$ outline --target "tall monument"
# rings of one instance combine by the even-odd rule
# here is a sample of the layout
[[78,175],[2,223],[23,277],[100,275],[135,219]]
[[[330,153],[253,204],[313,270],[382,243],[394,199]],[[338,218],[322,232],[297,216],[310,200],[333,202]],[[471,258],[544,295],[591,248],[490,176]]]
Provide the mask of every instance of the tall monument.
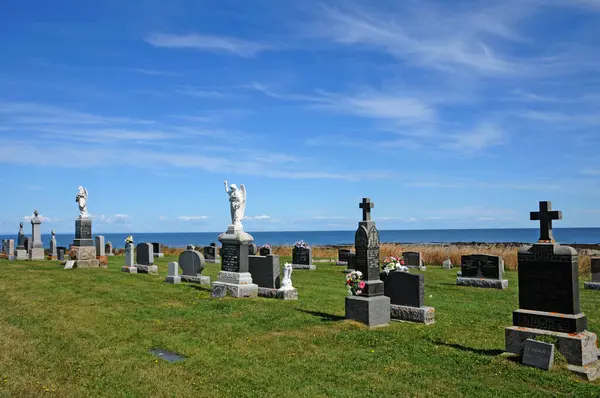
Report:
[[390,298],[384,295],[384,283],[380,278],[380,270],[379,255],[380,247],[379,234],[374,221],[372,221],[370,212],[374,205],[369,198],[363,198],[359,206],[363,211],[362,221],[360,221],[355,236],[355,253],[354,268],[362,273],[365,285],[360,294],[345,298],[346,318],[366,324],[370,327],[387,326],[390,321]]
[[34,210],[34,212],[30,222],[32,226],[32,236],[31,234],[32,242],[32,247],[29,253],[29,260],[44,260],[44,251],[43,244],[41,238],[41,232],[40,227],[42,222],[37,210]]
[[78,203],[80,215],[75,221],[75,237],[70,255],[71,259],[75,259],[75,266],[80,268],[95,267],[99,267],[99,262],[96,258],[96,250],[92,236],[92,219],[89,217],[87,209],[88,193],[86,188],[79,186],[76,201]]
[[237,298],[258,296],[258,286],[253,283],[252,277],[249,271],[249,244],[253,242],[253,237],[249,234],[243,231],[243,226],[241,222],[244,216],[246,204],[246,191],[245,186],[241,184],[239,190],[235,184],[228,185],[225,180],[225,192],[229,195],[231,222],[226,232],[219,235],[218,239],[222,243],[221,254],[221,270],[216,281],[212,283],[214,297],[221,297],[227,294]]

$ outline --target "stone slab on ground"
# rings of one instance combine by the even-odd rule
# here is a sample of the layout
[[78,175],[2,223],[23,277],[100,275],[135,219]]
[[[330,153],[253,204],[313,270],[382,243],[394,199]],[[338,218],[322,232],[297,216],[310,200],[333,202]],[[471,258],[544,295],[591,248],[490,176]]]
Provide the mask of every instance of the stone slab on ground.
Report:
[[186,282],[200,284],[208,285],[211,283],[210,278],[209,276],[200,275],[196,276],[184,275],[179,275],[180,278],[182,282]]
[[275,289],[259,287],[258,292],[258,297],[273,298],[285,300],[298,300],[298,292],[296,288],[290,289]]
[[521,356],[523,355],[524,344],[527,339],[534,339],[538,336],[552,336],[556,338],[556,348],[566,359],[569,365],[584,367],[593,364],[598,361],[598,349],[596,345],[596,336],[593,332],[586,331],[579,333],[564,333],[538,329],[511,326],[505,329],[505,343],[507,352]]
[[254,284],[238,284],[228,283],[216,281],[212,283],[213,288],[218,290],[223,289],[225,294],[235,298],[254,298],[258,296],[258,285]]
[[435,309],[432,307],[415,307],[399,305],[390,304],[390,316],[391,320],[396,321],[405,321],[419,323],[423,323],[427,325],[435,323]]
[[292,264],[292,268],[295,269],[316,270],[316,266],[313,264]]
[[508,288],[508,280],[505,280],[482,278],[457,277],[456,282],[457,286],[466,286],[483,288],[504,289]]
[[600,283],[598,282],[584,282],[584,288],[590,290],[600,290]]

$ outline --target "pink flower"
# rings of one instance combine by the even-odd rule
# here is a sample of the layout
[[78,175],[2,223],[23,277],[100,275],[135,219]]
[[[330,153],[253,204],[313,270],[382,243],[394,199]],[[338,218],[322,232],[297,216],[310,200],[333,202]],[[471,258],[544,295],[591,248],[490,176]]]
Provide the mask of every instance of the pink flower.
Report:
[[365,285],[365,282],[364,281],[360,281],[358,285],[360,289],[364,289]]

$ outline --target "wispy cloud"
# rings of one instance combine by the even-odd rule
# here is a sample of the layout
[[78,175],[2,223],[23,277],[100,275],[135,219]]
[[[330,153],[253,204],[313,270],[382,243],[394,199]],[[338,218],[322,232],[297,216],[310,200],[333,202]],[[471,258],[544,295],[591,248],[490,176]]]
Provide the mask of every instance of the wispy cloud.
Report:
[[97,214],[90,214],[89,217],[97,221],[102,223],[113,224],[129,224],[130,220],[131,220],[131,216],[126,214],[118,214],[107,216],[103,214],[95,215]]
[[195,34],[186,34],[154,33],[147,36],[144,40],[155,47],[182,49],[191,49],[227,53],[233,54],[242,57],[253,57],[262,52],[274,49],[271,45],[231,37],[207,35]]
[[178,220],[185,222],[203,221],[204,220],[209,219],[209,217],[207,216],[180,216],[179,215]]
[[[60,218],[44,216],[40,214],[38,217],[42,222],[43,223],[58,223],[62,221],[59,219]],[[23,220],[29,222],[33,217],[33,215],[28,215],[30,216],[25,216],[24,215]]]
[[224,99],[233,97],[229,94],[226,94],[218,91],[212,90],[205,90],[196,88],[189,86],[183,86],[176,89],[176,92],[189,96],[206,99]]
[[153,76],[179,76],[180,74],[176,72],[163,71],[148,69],[139,68],[135,68],[134,71],[141,74]]
[[246,216],[245,215],[244,220],[266,220],[271,219],[271,216],[269,215],[259,215],[255,216]]

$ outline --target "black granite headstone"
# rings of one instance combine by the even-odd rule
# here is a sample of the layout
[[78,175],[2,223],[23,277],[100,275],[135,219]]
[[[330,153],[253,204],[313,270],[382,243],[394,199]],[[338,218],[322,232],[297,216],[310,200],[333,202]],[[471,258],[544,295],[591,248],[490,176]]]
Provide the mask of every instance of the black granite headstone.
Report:
[[524,343],[523,348],[522,364],[546,370],[550,370],[552,368],[554,360],[554,352],[555,348],[554,344],[542,342],[531,339],[527,339]]
[[420,274],[412,274],[407,272],[397,271],[391,271],[386,277],[384,283],[384,293],[388,298],[390,296],[391,304],[415,307],[422,307],[424,304],[424,275]]
[[312,265],[312,248],[294,247],[292,251],[292,264]]
[[205,246],[203,249],[205,259],[208,260],[215,260],[216,258],[216,247],[214,246]]
[[420,252],[403,252],[402,255],[405,262],[405,266],[415,267],[419,267],[423,265],[423,263],[422,256]]
[[339,249],[338,252],[338,261],[347,263],[351,253],[352,253],[351,250],[347,249]]
[[483,254],[475,254],[471,255],[465,255],[461,256],[461,267],[462,277],[484,278],[495,279],[502,279],[503,275],[503,262],[502,258],[503,257]]
[[600,257],[596,257],[598,258],[591,258],[591,266],[592,282],[595,282],[600,283]]
[[153,250],[153,252],[155,256],[160,253],[162,252],[162,245],[158,242],[152,242]]
[[64,248],[60,248],[59,250],[58,248],[57,259],[60,261],[64,261],[65,259],[65,250]]
[[253,283],[260,287],[274,289],[280,288],[280,267],[279,256],[267,255],[269,256],[253,256],[249,257],[249,271],[252,276]]
[[223,243],[221,250],[222,271],[233,272],[240,272],[240,250],[242,245],[238,245]]
[[154,265],[153,245],[150,243],[139,243],[136,247],[136,264],[143,265]]
[[75,246],[95,246],[94,240],[92,238],[92,220],[88,218],[79,218],[75,220],[75,238],[73,244]]
[[380,296],[384,294],[384,284],[380,277],[380,267],[379,256],[380,246],[379,233],[375,225],[375,222],[371,220],[370,212],[374,205],[369,198],[363,198],[363,201],[359,204],[359,208],[363,209],[363,220],[359,222],[359,226],[355,234],[355,254],[352,261],[355,269],[363,274],[363,279],[366,284],[360,295],[369,297],[376,296]]
[[272,248],[270,247],[261,247],[259,251],[260,255],[261,256],[265,256],[272,255]]

